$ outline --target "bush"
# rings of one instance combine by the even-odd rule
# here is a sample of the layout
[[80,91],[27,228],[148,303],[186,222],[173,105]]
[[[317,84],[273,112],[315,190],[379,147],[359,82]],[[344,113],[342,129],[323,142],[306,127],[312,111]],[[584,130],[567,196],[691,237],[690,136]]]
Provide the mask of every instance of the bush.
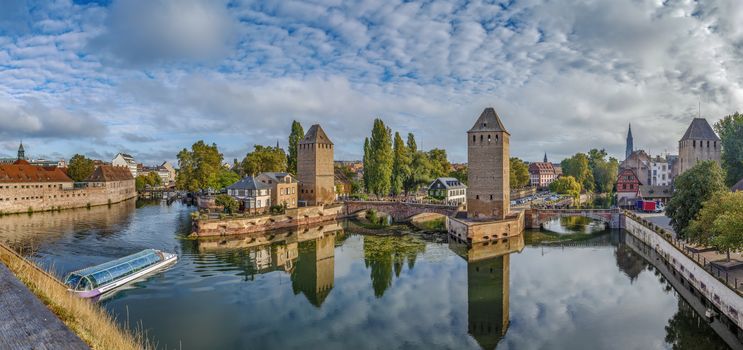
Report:
[[286,211],[286,206],[284,205],[274,205],[269,208],[269,212],[273,215],[277,215],[284,214]]
[[224,211],[231,214],[239,210],[239,203],[232,197],[225,194],[221,194],[215,197],[215,204],[223,207]]

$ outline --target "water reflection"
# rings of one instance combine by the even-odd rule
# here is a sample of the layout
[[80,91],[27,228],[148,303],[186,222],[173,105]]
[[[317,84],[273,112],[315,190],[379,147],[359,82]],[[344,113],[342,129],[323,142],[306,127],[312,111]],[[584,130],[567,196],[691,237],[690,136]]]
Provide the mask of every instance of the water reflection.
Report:
[[589,234],[599,232],[606,230],[606,226],[603,222],[585,217],[581,216],[567,216],[565,217],[556,217],[545,223],[542,226],[544,230],[560,234]]
[[416,256],[425,252],[425,242],[414,236],[407,235],[405,236],[364,236],[363,241],[364,261],[366,268],[371,270],[370,275],[375,296],[379,298],[383,296],[385,291],[392,285],[392,273],[399,277],[403,267],[403,264],[407,263],[408,269],[412,270],[415,264]]

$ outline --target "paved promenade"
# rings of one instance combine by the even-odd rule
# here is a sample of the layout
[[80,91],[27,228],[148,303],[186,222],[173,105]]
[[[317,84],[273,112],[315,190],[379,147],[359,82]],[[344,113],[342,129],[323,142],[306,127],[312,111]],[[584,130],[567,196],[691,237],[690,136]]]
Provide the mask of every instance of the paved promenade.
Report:
[[0,263],[0,349],[14,350],[19,349],[36,349],[40,350],[51,349],[89,349],[89,347],[67,328],[51,311],[10,272],[4,264]]

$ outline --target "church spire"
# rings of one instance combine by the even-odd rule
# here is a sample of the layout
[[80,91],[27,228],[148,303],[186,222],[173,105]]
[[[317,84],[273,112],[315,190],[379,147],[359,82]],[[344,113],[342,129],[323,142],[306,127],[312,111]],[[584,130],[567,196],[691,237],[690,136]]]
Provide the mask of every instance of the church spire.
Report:
[[548,162],[548,160],[546,152],[545,151],[544,158],[543,162],[546,163]]
[[630,157],[634,150],[633,147],[633,138],[631,128],[631,124],[630,122],[627,136],[626,147],[626,159]]
[[26,160],[24,146],[23,148],[22,139],[21,141],[18,150],[17,156],[17,160]]

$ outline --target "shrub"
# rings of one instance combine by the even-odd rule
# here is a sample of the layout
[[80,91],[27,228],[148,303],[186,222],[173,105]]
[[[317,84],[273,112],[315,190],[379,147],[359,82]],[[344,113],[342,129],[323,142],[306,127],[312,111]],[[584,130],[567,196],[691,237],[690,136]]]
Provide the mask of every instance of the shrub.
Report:
[[32,207],[29,207],[27,211],[29,215],[30,214],[34,214],[32,213],[34,212]]
[[215,204],[223,207],[224,211],[231,214],[239,210],[239,203],[232,197],[225,194],[221,194],[215,197]]
[[274,205],[270,207],[269,212],[274,215],[278,215],[283,214],[286,212],[286,205]]

